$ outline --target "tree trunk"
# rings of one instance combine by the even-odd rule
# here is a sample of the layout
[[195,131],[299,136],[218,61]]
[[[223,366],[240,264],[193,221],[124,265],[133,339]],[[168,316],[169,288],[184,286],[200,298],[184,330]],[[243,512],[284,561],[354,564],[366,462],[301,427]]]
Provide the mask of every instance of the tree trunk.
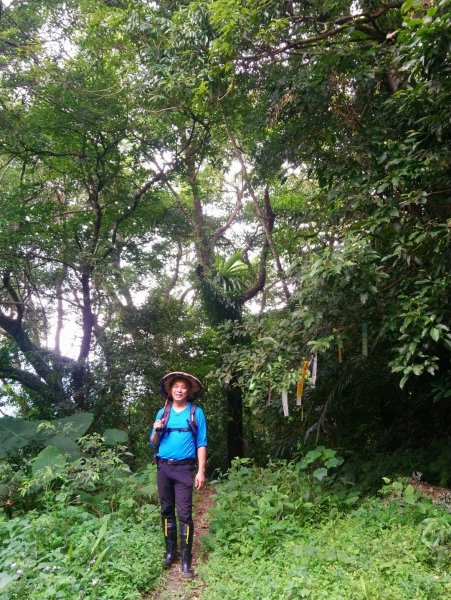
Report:
[[244,454],[243,433],[243,406],[241,389],[237,386],[229,385],[226,389],[228,419],[227,430],[227,441],[228,461],[229,465],[235,457],[243,458]]
[[88,382],[89,377],[87,361],[91,345],[93,330],[95,323],[95,318],[92,312],[91,291],[91,276],[93,270],[91,266],[84,266],[82,273],[81,280],[83,296],[82,310],[83,320],[83,334],[77,363],[72,372],[73,394],[74,401],[78,409],[85,410],[88,408],[87,402]]

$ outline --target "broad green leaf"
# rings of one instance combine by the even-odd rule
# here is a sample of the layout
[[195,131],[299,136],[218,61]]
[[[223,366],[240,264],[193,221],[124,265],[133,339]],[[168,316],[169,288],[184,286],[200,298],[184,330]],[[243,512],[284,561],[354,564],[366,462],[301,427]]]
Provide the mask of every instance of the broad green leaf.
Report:
[[62,435],[56,435],[52,437],[48,440],[47,444],[53,446],[57,448],[70,460],[75,460],[80,457],[80,450],[78,444],[72,439],[69,436],[60,434]]
[[411,505],[416,503],[417,497],[419,496],[411,484],[407,485],[403,493],[403,498],[406,503]]
[[37,429],[37,422],[26,421],[12,417],[4,417],[0,419],[0,458],[3,458],[16,452],[28,444],[36,437]]
[[20,449],[32,442],[39,442],[46,445],[52,444],[60,448],[65,452],[70,454],[74,457],[78,455],[78,448],[75,447],[74,441],[81,437],[87,431],[91,424],[93,419],[93,413],[77,413],[77,414],[67,417],[50,421],[30,421],[9,417],[0,418],[0,459],[15,453]]
[[113,446],[117,444],[125,444],[128,440],[128,436],[127,432],[118,429],[112,428],[113,429],[108,429],[104,431],[103,435],[106,445]]
[[99,530],[96,540],[91,550],[91,555],[94,553],[97,547],[106,534],[108,525],[108,520],[109,519],[105,518],[104,519]]
[[320,481],[325,478],[328,474],[328,470],[325,468],[318,468],[320,469],[316,469],[313,473],[313,476]]
[[92,572],[95,572],[101,563],[105,555],[109,549],[107,546],[105,549],[101,551],[92,567]]
[[433,340],[437,342],[439,340],[440,336],[440,329],[436,328],[438,327],[434,327],[430,329],[429,333]]
[[84,435],[92,423],[94,417],[93,413],[80,412],[68,417],[66,417],[52,421],[57,427],[57,431],[66,435],[73,440],[77,440]]
[[339,457],[333,457],[329,459],[324,463],[325,467],[330,468],[336,467],[340,465],[344,462],[343,458]]
[[32,463],[32,470],[34,478],[40,478],[48,482],[60,475],[66,463],[66,459],[59,449],[53,446],[47,446],[35,458]]

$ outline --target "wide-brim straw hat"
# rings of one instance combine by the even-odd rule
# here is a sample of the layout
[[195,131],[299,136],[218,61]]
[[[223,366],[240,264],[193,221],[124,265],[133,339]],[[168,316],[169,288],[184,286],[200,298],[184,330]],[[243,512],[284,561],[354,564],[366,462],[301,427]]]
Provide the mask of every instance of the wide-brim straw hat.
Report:
[[194,400],[202,396],[204,392],[204,388],[202,384],[199,379],[192,375],[188,373],[184,372],[170,372],[161,379],[159,383],[159,390],[161,395],[165,398],[169,397],[171,388],[174,381],[178,379],[184,379],[189,381],[191,389],[189,400]]

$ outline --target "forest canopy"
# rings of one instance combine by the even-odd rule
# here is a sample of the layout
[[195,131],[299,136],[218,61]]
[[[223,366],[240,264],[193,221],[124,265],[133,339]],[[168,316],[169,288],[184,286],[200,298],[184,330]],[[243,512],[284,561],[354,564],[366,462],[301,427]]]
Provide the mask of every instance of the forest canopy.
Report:
[[[93,413],[93,430],[127,429],[133,451],[141,462],[148,460],[147,433],[158,405],[158,379],[169,370],[189,370],[207,383],[205,406],[213,440],[210,469],[228,464],[234,456],[290,456],[296,447],[321,441],[353,452],[364,447],[374,452],[448,444],[451,423],[449,269],[450,193],[450,0],[382,2],[242,0],[142,1],[112,0],[3,0],[0,4],[0,399],[4,410],[26,420],[61,419],[77,413]],[[303,394],[298,385],[306,361],[317,367],[316,382],[306,369]],[[287,392],[289,416],[284,416],[281,398]]]

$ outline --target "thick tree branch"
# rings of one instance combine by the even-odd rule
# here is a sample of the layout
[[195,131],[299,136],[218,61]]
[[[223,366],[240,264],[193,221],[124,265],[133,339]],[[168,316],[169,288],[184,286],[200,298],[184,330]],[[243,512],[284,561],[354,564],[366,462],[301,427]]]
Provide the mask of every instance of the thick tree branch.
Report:
[[165,179],[164,184],[169,190],[172,194],[177,202],[179,208],[183,215],[189,222],[193,228],[193,222],[190,214],[183,203],[182,199],[180,195],[171,183]]
[[[118,294],[122,296],[125,300],[127,307],[132,308],[134,305],[133,299],[129,287],[123,277],[120,256],[121,258],[121,248],[118,248],[116,252],[114,253],[112,263],[114,277],[116,281],[118,289]],[[121,307],[122,305],[118,297],[117,302]]]
[[18,369],[10,365],[6,365],[0,364],[0,377],[12,380],[23,385],[24,386],[29,389],[44,395],[47,395],[49,391],[49,386],[45,383],[37,376],[30,372]]
[[16,342],[17,346],[34,369],[39,377],[47,383],[46,389],[56,398],[65,399],[65,394],[64,389],[59,375],[46,361],[40,348],[35,345],[30,339],[27,333],[23,328],[21,321],[8,317],[0,309],[0,327]]
[[236,188],[236,201],[235,205],[230,214],[225,224],[219,227],[215,232],[213,236],[212,244],[214,248],[219,240],[230,227],[235,220],[238,214],[242,207],[243,190]]
[[170,293],[177,283],[179,275],[179,271],[183,250],[182,244],[179,239],[177,242],[178,249],[176,259],[175,271],[167,288],[164,293],[163,297],[163,301],[166,307],[169,301]]
[[114,250],[120,225],[128,218],[129,218],[138,207],[144,195],[158,182],[162,181],[167,175],[166,173],[160,172],[140,187],[134,195],[133,195],[131,204],[128,209],[123,212],[116,220],[113,227],[111,237],[111,245],[105,252],[101,258],[105,258]]
[[198,262],[204,271],[208,273],[213,263],[213,247],[212,242],[207,233],[205,217],[203,210],[203,205],[197,180],[198,169],[195,162],[196,147],[194,141],[190,146],[186,147],[185,154],[185,162],[187,170],[188,180],[191,190],[195,217],[192,221],[193,230],[195,235],[195,245]]
[[[243,156],[229,128],[226,123],[226,129],[233,151],[241,166],[242,175],[254,205],[256,213],[263,228],[276,265],[276,270],[281,282],[284,294],[287,301],[290,299],[290,293],[287,286],[285,274],[276,248],[272,238],[272,229],[270,229],[268,220],[263,212],[251,182]],[[265,193],[265,207],[269,202],[269,191],[266,186]]]
[[[243,304],[256,296],[264,288],[266,281],[266,263],[268,254],[270,247],[267,236],[265,238],[260,255],[259,266],[257,277],[255,283],[242,294],[238,301]],[[271,235],[274,227],[275,219],[275,215],[270,204],[269,191],[266,187],[265,194],[265,207],[267,227]]]
[[[361,31],[370,38],[381,42],[385,40],[386,35],[377,25],[376,20],[385,14],[390,10],[401,8],[402,2],[397,3],[385,4],[381,5],[378,9],[371,13],[361,13],[357,15],[349,15],[336,20],[334,23],[325,23],[326,30],[314,36],[301,38],[290,42],[286,41],[279,47],[250,55],[241,55],[238,60],[245,62],[251,62],[259,60],[263,58],[267,58],[286,53],[292,50],[297,50],[315,45],[319,42],[329,39],[350,28],[351,27]],[[306,19],[296,19],[303,22]],[[367,26],[368,24],[373,26],[373,28]]]
[[61,354],[61,335],[63,327],[64,310],[63,309],[63,293],[62,295],[63,286],[67,273],[67,267],[64,267],[62,273],[57,282],[56,287],[56,293],[57,305],[56,310],[57,314],[55,336],[55,352],[59,357]]
[[91,288],[91,277],[93,268],[89,266],[84,266],[81,277],[82,293],[82,307],[83,329],[83,334],[78,359],[79,363],[85,361],[89,354],[90,348],[91,346],[92,332],[95,322],[95,318],[92,311]]
[[22,321],[24,314],[24,303],[22,299],[14,288],[11,282],[11,278],[10,273],[5,273],[2,278],[2,282],[5,289],[9,295],[16,309],[17,315],[17,320],[19,323]]

